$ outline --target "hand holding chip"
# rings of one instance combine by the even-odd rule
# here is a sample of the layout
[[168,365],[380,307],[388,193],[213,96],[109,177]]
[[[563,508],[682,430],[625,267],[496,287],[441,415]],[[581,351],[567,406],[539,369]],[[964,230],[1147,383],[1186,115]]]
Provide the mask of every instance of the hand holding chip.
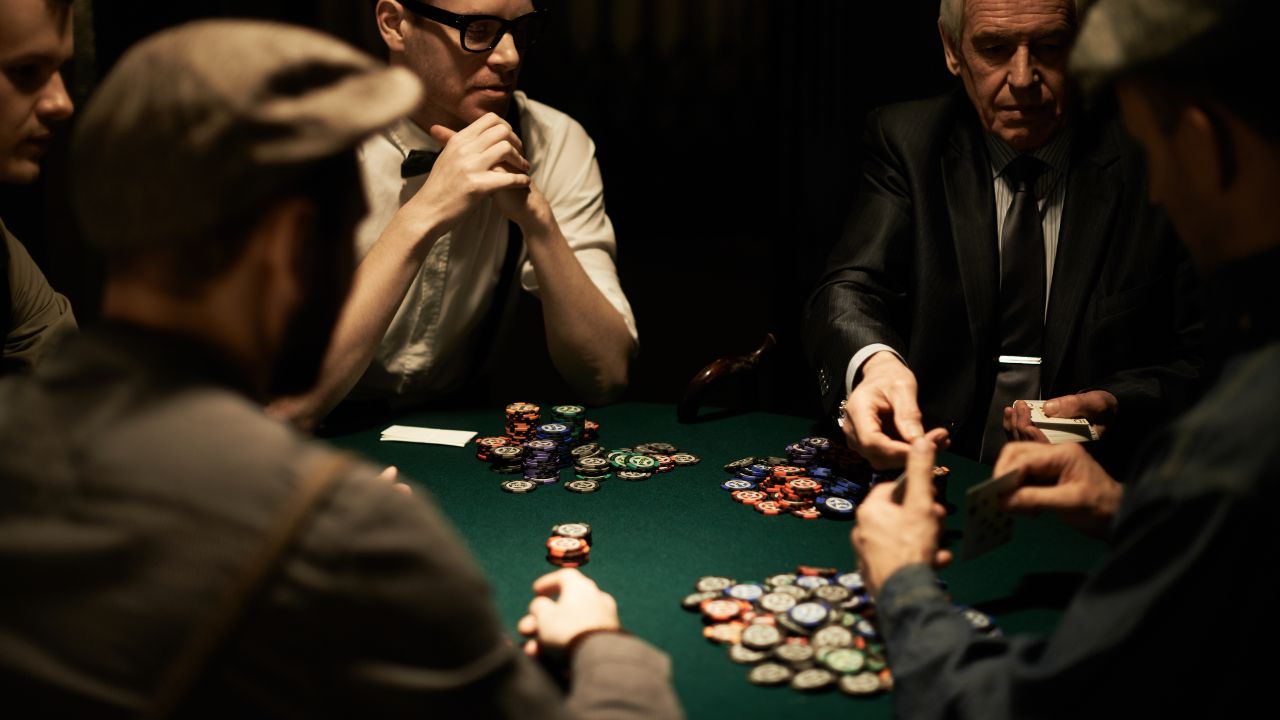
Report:
[[1003,450],[995,466],[996,476],[1018,469],[1024,470],[1028,482],[1004,498],[1004,508],[1009,511],[1030,513],[1051,510],[1082,532],[1098,537],[1104,537],[1123,497],[1123,486],[1113,480],[1079,444],[1049,445],[1027,443],[1009,443]]
[[518,631],[528,639],[523,647],[529,656],[537,656],[544,650],[558,651],[567,647],[579,636],[591,631],[617,631],[620,627],[616,602],[612,596],[598,588],[595,582],[575,569],[561,569],[538,578],[532,586],[537,596],[530,602],[528,614],[519,621]]
[[909,447],[906,476],[899,483],[905,483],[900,504],[894,500],[896,483],[883,483],[874,488],[857,510],[857,522],[851,537],[854,549],[858,556],[861,573],[873,595],[877,594],[885,581],[903,566],[920,563],[940,568],[952,559],[949,551],[939,549],[939,537],[946,508],[934,500],[933,470],[937,444],[944,436],[945,430],[937,429],[915,440]]

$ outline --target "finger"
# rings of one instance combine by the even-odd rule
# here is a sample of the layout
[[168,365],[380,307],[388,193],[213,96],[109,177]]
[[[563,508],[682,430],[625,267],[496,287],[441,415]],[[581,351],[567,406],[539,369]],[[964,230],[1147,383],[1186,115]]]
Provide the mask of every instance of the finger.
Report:
[[526,615],[518,622],[517,629],[520,634],[527,636],[536,635],[538,626],[536,619],[533,615]]
[[428,133],[435,139],[443,145],[447,145],[458,133],[455,131],[440,125],[433,125],[428,129]]
[[408,484],[404,483],[395,483],[393,487],[397,491],[405,495],[413,495],[413,490]]
[[927,432],[924,436],[926,440],[932,443],[936,448],[941,449],[950,444],[949,437],[949,431],[944,428],[936,428]]
[[395,466],[388,466],[378,475],[379,479],[389,483],[395,483],[398,478],[398,468]]
[[936,451],[933,443],[920,436],[911,445],[907,460],[906,487],[903,505],[909,508],[916,508],[928,511],[933,507],[933,470]]
[[530,657],[536,657],[538,654],[539,646],[536,640],[530,639],[523,644],[523,650],[526,655]]
[[1075,486],[1068,484],[1044,487],[1038,486],[1028,486],[1020,487],[1008,496],[1002,499],[1000,505],[1009,512],[1030,513],[1048,510],[1074,509],[1080,506],[1078,490]]
[[564,591],[566,587],[587,583],[594,585],[592,581],[576,569],[568,568],[563,568],[544,575],[535,580],[532,587],[535,594],[547,596],[559,594]]
[[902,461],[906,458],[909,448],[908,443],[892,439],[883,431],[879,414],[870,403],[860,399],[850,416],[853,421],[857,450],[877,469],[901,466]]
[[1015,416],[1012,407],[1003,408],[1002,425],[1007,437],[1017,439],[1017,434]]
[[916,388],[913,383],[901,382],[894,382],[890,387],[888,395],[892,408],[896,427],[900,435],[904,440],[909,442],[924,434],[921,412],[918,407],[916,395]]
[[1014,418],[1014,423],[1016,428],[1020,434],[1024,435],[1034,428],[1031,416],[1031,411],[1030,407],[1026,402],[1020,401],[1015,401],[1012,407]]
[[950,550],[939,550],[935,553],[933,565],[935,569],[940,569],[946,567],[952,562],[954,556]]
[[484,174],[476,183],[476,188],[482,193],[492,193],[497,191],[530,187],[532,183],[528,174],[510,172],[494,169]]
[[487,149],[505,142],[510,145],[523,157],[524,149],[522,141],[507,124],[504,122],[487,129],[476,137],[475,142],[479,149]]
[[539,616],[545,615],[554,610],[556,606],[556,602],[549,597],[540,595],[532,599],[528,607],[528,614],[534,617],[536,622],[540,625],[542,624],[538,620]]
[[939,503],[935,502],[932,508],[932,512],[935,517],[939,519],[945,518],[946,514],[945,506]]

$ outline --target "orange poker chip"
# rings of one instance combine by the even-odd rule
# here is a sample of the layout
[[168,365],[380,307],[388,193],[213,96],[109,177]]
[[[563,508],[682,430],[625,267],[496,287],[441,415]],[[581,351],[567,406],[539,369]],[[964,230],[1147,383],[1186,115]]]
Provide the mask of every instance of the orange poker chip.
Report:
[[703,615],[714,622],[723,623],[731,620],[739,616],[744,610],[737,600],[726,598],[713,598],[702,602],[700,608]]
[[576,538],[557,536],[553,536],[547,540],[546,545],[548,549],[548,554],[558,557],[563,557],[573,555],[580,555],[589,552],[589,547],[587,543],[580,539]]
[[714,624],[704,627],[703,631],[704,637],[711,641],[723,644],[739,644],[745,624],[737,621]]

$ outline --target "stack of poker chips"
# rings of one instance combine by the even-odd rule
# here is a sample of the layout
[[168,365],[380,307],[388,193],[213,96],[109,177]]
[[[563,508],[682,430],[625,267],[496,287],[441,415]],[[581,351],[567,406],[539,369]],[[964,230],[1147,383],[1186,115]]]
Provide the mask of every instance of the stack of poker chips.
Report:
[[582,443],[585,430],[585,408],[577,405],[559,405],[551,408],[551,421],[569,427],[570,446],[575,446]]
[[533,438],[540,419],[540,407],[531,403],[517,402],[507,406],[505,410],[506,419],[505,426],[506,436],[518,443],[524,443]]
[[[733,662],[752,666],[746,678],[755,685],[788,685],[801,692],[819,692],[836,687],[849,696],[871,696],[892,689],[892,675],[887,665],[885,649],[874,622],[874,605],[858,572],[842,573],[832,568],[799,567],[795,573],[782,573],[758,582],[739,582],[729,577],[709,576],[698,579],[694,592],[683,599],[682,608],[702,615],[704,638],[728,646],[728,656]],[[977,632],[999,634],[991,618],[971,608],[956,608]]]
[[546,558],[548,562],[559,567],[576,568],[588,564],[592,540],[592,526],[581,522],[570,522],[554,525],[547,543],[548,553]]
[[554,448],[550,450],[556,464],[557,470],[569,467],[572,463],[571,452],[573,446],[572,437],[572,428],[562,423],[545,423],[536,428],[536,439],[550,442],[554,444]]
[[525,479],[542,484],[550,484],[559,481],[560,464],[559,447],[555,440],[544,438],[527,441],[521,448],[525,451],[522,468]]

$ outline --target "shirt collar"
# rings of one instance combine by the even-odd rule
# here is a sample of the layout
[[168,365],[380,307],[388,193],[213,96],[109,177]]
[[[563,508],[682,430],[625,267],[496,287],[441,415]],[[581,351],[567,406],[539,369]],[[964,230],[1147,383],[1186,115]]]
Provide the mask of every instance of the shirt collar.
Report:
[[[1059,130],[1048,143],[1030,153],[1034,157],[1048,165],[1045,177],[1055,177],[1066,170],[1068,162],[1072,136],[1072,128],[1068,125]],[[991,133],[983,133],[990,160],[993,179],[999,177],[1010,163],[1021,154],[1005,142]]]
[[404,118],[389,128],[383,131],[383,135],[402,153],[406,158],[411,150],[422,150],[432,152],[440,152],[443,146],[425,130],[412,120],[408,118]]

